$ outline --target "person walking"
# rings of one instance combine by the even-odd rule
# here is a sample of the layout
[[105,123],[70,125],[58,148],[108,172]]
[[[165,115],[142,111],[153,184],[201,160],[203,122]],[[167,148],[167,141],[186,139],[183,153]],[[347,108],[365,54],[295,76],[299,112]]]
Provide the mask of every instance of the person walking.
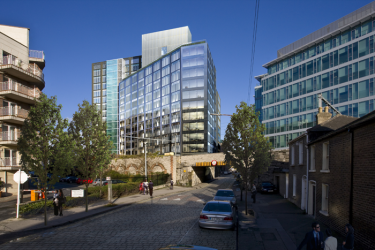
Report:
[[298,250],[303,249],[301,248],[305,245],[307,245],[307,250],[319,250],[324,249],[324,236],[322,232],[320,232],[320,226],[317,222],[313,222],[312,225],[313,230],[307,233],[306,234],[304,239],[300,244],[297,249]]
[[324,242],[324,250],[337,250],[337,240],[336,238],[332,236],[331,230],[328,228],[327,227],[326,232],[327,237],[326,240]]
[[139,185],[139,189],[141,195],[142,194],[143,188],[143,183],[142,181]]
[[58,211],[60,216],[63,216],[62,211],[62,205],[65,204],[66,200],[66,199],[63,193],[62,189],[59,189],[59,192],[57,197],[58,201]]
[[147,194],[148,194],[148,183],[146,179],[145,180],[143,183],[144,191],[144,195]]
[[343,243],[342,248],[343,250],[354,249],[354,229],[350,224],[346,224],[345,226],[346,238],[344,242]]
[[173,190],[173,183],[174,185],[173,179],[171,179],[170,184],[170,189]]
[[58,190],[57,189],[53,195],[53,199],[54,213],[55,216],[58,216],[58,197],[57,199],[59,192],[58,194]]
[[251,190],[252,195],[251,196],[252,200],[253,198],[253,203],[256,203],[256,196],[257,192],[255,184],[253,184],[253,186]]
[[151,179],[150,182],[148,184],[150,196],[152,199],[153,193],[153,183]]

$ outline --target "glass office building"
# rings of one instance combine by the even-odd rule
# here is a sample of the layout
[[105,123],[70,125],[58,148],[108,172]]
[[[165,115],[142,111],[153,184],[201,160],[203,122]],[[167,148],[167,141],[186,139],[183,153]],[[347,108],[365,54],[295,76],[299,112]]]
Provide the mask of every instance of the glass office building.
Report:
[[112,152],[117,154],[118,150],[118,85],[121,80],[140,69],[141,67],[141,56],[135,56],[137,57],[124,58],[109,60],[92,64],[92,103],[96,105],[98,109],[102,111],[102,120],[107,122],[107,131],[106,131],[114,145]]
[[173,152],[188,154],[203,152],[217,152],[220,138],[220,120],[215,116],[211,116],[210,113],[220,113],[220,98],[216,89],[216,71],[208,45],[204,40],[185,44],[178,47],[169,52],[161,51],[161,57],[121,81],[119,85],[119,154],[129,155],[145,153],[144,140],[135,137],[159,139],[158,141],[150,141],[147,145],[147,152],[158,152],[162,153]]
[[[293,43],[279,50],[277,59],[263,65],[268,70],[267,74],[255,77],[261,84],[255,88],[255,102],[257,110],[262,110],[262,123],[266,125],[266,133],[275,148],[286,148],[288,142],[316,124],[316,117],[318,105],[318,97],[319,93],[344,115],[360,117],[374,110],[374,65],[375,55],[374,50],[375,28],[375,21],[372,17],[375,13],[375,3],[370,3],[362,8]],[[260,92],[262,101],[259,99]]]

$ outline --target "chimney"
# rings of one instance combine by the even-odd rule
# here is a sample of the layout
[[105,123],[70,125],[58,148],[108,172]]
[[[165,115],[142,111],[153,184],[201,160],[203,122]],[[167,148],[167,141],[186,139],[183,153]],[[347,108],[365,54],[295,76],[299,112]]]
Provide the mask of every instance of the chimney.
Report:
[[320,107],[318,108],[317,121],[317,125],[318,125],[330,119],[332,115],[332,114],[328,112],[329,108],[327,105],[324,109],[325,112],[322,112],[322,107]]

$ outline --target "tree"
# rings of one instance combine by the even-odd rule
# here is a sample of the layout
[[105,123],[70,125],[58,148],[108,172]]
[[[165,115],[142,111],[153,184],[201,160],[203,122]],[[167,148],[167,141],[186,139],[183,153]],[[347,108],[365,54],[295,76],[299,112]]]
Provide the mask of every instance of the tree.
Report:
[[264,136],[265,126],[259,122],[259,112],[255,112],[255,105],[248,106],[245,102],[241,102],[240,106],[236,106],[236,113],[231,118],[230,122],[227,127],[222,147],[225,157],[226,162],[231,162],[237,169],[241,173],[244,183],[246,195],[245,197],[246,207],[246,215],[247,213],[247,193],[249,185],[255,180],[257,176],[265,172],[271,161],[271,152],[272,146],[268,139]]
[[18,149],[21,155],[21,165],[24,170],[29,171],[33,171],[38,177],[38,188],[44,192],[45,202],[44,200],[45,224],[47,226],[46,206],[47,190],[52,188],[55,183],[59,181],[59,177],[65,175],[70,171],[72,164],[72,150],[74,143],[65,130],[68,126],[68,119],[62,119],[60,112],[63,105],[57,105],[55,97],[48,98],[45,94],[42,94],[36,104],[30,109],[28,117],[25,121],[21,130],[21,134],[18,140]]
[[111,160],[111,155],[110,151],[113,145],[106,133],[106,124],[102,122],[101,113],[96,109],[95,105],[90,105],[88,101],[83,101],[82,105],[78,104],[79,110],[74,115],[69,127],[68,133],[72,135],[75,142],[74,154],[75,158],[75,164],[77,167],[78,175],[83,179],[86,186],[86,213],[88,210],[88,192],[89,180],[95,178],[98,172],[101,176]]

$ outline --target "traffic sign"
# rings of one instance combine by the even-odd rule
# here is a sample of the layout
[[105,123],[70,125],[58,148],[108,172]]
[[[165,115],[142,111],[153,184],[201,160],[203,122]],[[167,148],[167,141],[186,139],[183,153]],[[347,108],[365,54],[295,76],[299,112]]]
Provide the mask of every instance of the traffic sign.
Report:
[[217,161],[216,160],[212,160],[211,164],[213,165],[211,166],[216,166],[217,165]]
[[[28,178],[27,174],[23,171],[20,171],[20,170],[16,172],[13,177],[14,181],[19,184],[22,184],[26,182]],[[21,182],[21,183],[18,182],[22,181]],[[20,175],[21,172],[21,177]]]

